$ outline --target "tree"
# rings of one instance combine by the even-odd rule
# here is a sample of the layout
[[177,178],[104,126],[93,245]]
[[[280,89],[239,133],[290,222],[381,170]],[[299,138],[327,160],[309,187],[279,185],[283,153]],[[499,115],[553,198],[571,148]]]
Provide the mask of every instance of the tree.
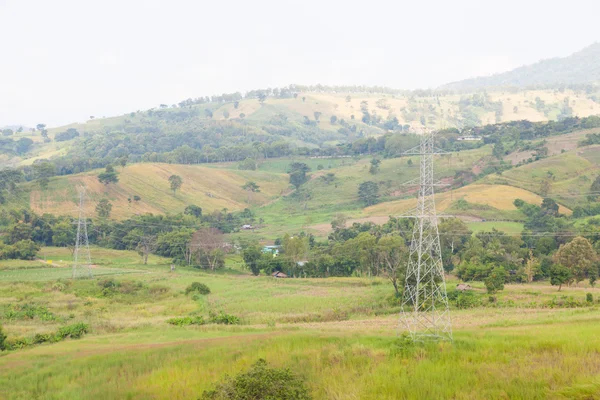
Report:
[[332,124],[336,124],[337,120],[337,116],[333,115],[330,118],[331,125]]
[[176,175],[172,175],[168,178],[169,184],[170,182],[170,187],[174,194],[176,194],[176,191],[180,189],[183,183],[183,179],[180,176]]
[[331,223],[331,226],[334,231],[340,229],[344,229],[348,220],[348,218],[345,214],[338,213],[334,218]]
[[34,175],[38,182],[42,190],[46,190],[48,186],[49,182],[49,178],[56,174],[56,169],[55,165],[49,162],[45,161],[43,162],[37,163],[33,165]]
[[503,158],[505,154],[505,150],[503,142],[500,140],[498,140],[495,144],[492,152],[493,156],[497,158],[497,159],[501,159]]
[[544,178],[540,183],[540,187],[539,191],[541,196],[545,196],[544,197],[548,195],[552,189],[552,181],[548,178]]
[[598,175],[590,187],[590,193],[588,197],[588,200],[592,202],[597,201],[600,199],[600,175]]
[[228,110],[224,110],[223,113],[223,117],[226,119],[228,119],[230,115],[229,111]]
[[369,206],[377,203],[379,195],[379,188],[376,182],[371,181],[367,181],[360,184],[358,190],[358,196],[360,200],[364,202],[366,206]]
[[108,219],[112,210],[112,204],[106,199],[101,199],[98,203],[95,209],[97,214],[99,218],[104,219]]
[[485,277],[484,283],[489,294],[493,294],[504,289],[504,284],[506,280],[507,275],[506,270],[502,267],[494,267],[490,273],[486,279]]
[[373,175],[378,173],[380,169],[381,160],[377,159],[378,158],[373,158],[370,162],[371,165],[369,170],[370,174],[374,174]]
[[191,215],[195,217],[196,218],[201,218],[202,216],[202,208],[198,206],[194,205],[189,205],[185,208],[184,213],[186,215]]
[[137,252],[143,259],[144,266],[147,264],[148,257],[151,252],[155,249],[156,245],[156,236],[152,235],[142,235],[136,247]]
[[314,111],[314,115],[315,121],[317,121],[318,122],[320,117],[322,114],[322,113],[318,111]]
[[571,272],[572,276],[576,283],[583,281],[591,270],[598,256],[589,240],[583,237],[580,236],[576,237],[570,242],[561,246],[554,256],[554,262],[567,268]]
[[525,273],[527,280],[528,283],[531,283],[536,275],[539,271],[540,267],[540,263],[538,259],[534,257],[533,253],[534,252],[530,249],[528,258],[525,265]]
[[260,273],[260,267],[259,262],[262,256],[261,250],[256,246],[252,246],[245,249],[242,254],[245,265],[250,269],[254,276],[258,276]]
[[224,267],[224,256],[223,245],[224,243],[223,234],[219,229],[213,228],[202,228],[194,232],[189,243],[190,253],[195,260],[197,265],[201,268],[208,269],[214,271],[218,268]]
[[118,176],[113,166],[111,165],[107,165],[104,172],[103,172],[98,175],[98,180],[102,183],[106,185],[110,184],[111,183],[115,183],[115,185],[118,181]]
[[75,227],[69,220],[65,220],[61,222],[56,224],[53,228],[52,245],[59,247],[66,247],[70,249],[72,254],[74,253],[75,245]]
[[400,236],[386,236],[381,238],[377,244],[376,249],[377,255],[382,269],[383,275],[389,279],[393,286],[397,297],[400,298],[400,290],[399,286],[404,280],[406,272],[406,267],[409,253],[403,238]]
[[310,168],[306,163],[295,162],[290,165],[290,170],[289,174],[290,178],[290,183],[297,189],[308,180],[307,174],[310,170]]
[[234,109],[237,109],[239,106],[239,101],[234,101],[233,106],[234,104]]
[[553,199],[549,198],[544,198],[541,205],[540,209],[545,215],[549,215],[554,217],[558,217],[559,215],[559,206]]
[[207,118],[212,118],[213,116],[213,111],[207,108],[204,111],[204,113]]
[[36,129],[39,131],[41,131],[45,129],[46,125],[47,124],[42,124],[40,123],[36,125]]
[[34,143],[31,139],[27,138],[20,138],[16,143],[15,151],[19,154],[22,155],[28,152],[33,144]]
[[351,100],[351,96],[349,95],[347,95],[345,99],[346,102],[350,102]]
[[252,181],[249,181],[243,185],[242,188],[248,192],[248,203],[250,203],[251,198],[251,194],[254,193],[260,192],[260,187],[256,183]]
[[550,272],[550,279],[551,285],[555,286],[557,285],[559,286],[558,291],[562,290],[561,289],[563,284],[568,283],[572,280],[572,274],[570,270],[566,267],[559,264],[556,264],[551,267]]

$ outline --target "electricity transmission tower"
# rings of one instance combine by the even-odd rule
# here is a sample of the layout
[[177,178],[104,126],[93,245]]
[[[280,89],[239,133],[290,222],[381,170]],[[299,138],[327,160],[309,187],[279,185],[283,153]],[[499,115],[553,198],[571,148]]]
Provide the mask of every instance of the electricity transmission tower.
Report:
[[84,208],[85,200],[85,190],[82,186],[78,188],[79,194],[79,216],[77,226],[77,233],[74,253],[73,256],[73,264],[72,277],[73,279],[80,278],[92,278],[91,265],[91,260],[88,237],[87,226],[87,221]]
[[433,158],[435,154],[443,154],[434,148],[434,132],[425,132],[421,137],[420,145],[406,152],[407,155],[420,155],[420,163],[419,194],[417,207],[413,216],[415,220],[410,248],[410,253],[407,267],[401,312],[401,324],[409,333],[414,340],[438,339],[447,340],[452,340],[452,334],[445,280],[441,251],[434,195],[434,187],[444,185],[434,181]]

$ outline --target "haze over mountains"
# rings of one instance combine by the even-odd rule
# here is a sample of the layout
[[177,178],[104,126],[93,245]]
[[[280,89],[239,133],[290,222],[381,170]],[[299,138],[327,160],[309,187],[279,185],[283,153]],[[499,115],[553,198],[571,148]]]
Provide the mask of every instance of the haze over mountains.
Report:
[[543,60],[531,65],[523,66],[507,72],[484,77],[468,79],[443,85],[440,89],[459,91],[471,91],[484,89],[514,87],[522,88],[535,87],[556,87],[562,85],[582,85],[600,83],[600,43],[597,42],[567,57]]

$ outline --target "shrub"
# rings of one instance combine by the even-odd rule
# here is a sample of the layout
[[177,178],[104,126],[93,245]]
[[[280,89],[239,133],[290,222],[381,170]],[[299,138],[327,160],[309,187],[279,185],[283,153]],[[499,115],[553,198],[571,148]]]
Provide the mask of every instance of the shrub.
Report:
[[480,305],[480,302],[477,296],[473,292],[469,291],[465,291],[458,294],[456,298],[455,304],[458,309],[467,309],[476,307]]
[[178,326],[197,325],[203,325],[206,323],[203,317],[199,316],[195,316],[197,317],[186,317],[172,318],[166,321],[170,324]]
[[5,313],[5,317],[7,320],[26,319],[24,320],[37,318],[40,320],[45,321],[52,321],[58,318],[52,313],[44,306],[31,303],[27,303],[22,305],[10,306],[8,310]]
[[227,314],[221,311],[219,314],[212,312],[209,313],[209,322],[217,324],[233,325],[240,324],[240,319],[237,317],[233,315]]
[[207,285],[204,284],[199,282],[194,282],[189,286],[187,287],[185,293],[188,294],[192,292],[196,292],[203,295],[207,295],[211,293],[211,292]]
[[88,332],[89,328],[88,324],[82,323],[75,323],[77,324],[68,325],[60,328],[55,336],[56,341],[61,340],[68,338],[75,339],[81,338],[84,334]]
[[283,369],[269,368],[267,362],[263,359],[259,359],[247,372],[239,374],[235,377],[226,376],[224,380],[216,386],[214,390],[204,392],[201,399],[206,400],[224,400],[237,399],[241,400],[260,399],[297,400],[310,400],[311,397],[303,381],[288,369]]
[[593,303],[593,297],[592,293],[587,293],[586,296],[586,302],[589,303]]
[[0,351],[2,351],[6,350],[6,340],[7,336],[5,334],[3,330],[2,325],[0,325]]

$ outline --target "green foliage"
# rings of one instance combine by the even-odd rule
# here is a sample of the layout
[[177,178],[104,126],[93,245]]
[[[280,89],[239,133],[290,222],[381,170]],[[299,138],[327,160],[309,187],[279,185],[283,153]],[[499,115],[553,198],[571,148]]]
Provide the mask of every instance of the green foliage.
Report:
[[369,173],[374,175],[378,173],[380,169],[381,160],[380,160],[376,158],[372,158],[370,162],[370,166]]
[[57,332],[53,334],[43,333],[38,333],[29,338],[15,338],[8,340],[2,333],[0,328],[0,350],[15,350],[22,349],[29,346],[45,343],[55,343],[69,338],[72,339],[78,339],[80,338],[89,331],[89,325],[82,323],[77,323],[59,328]]
[[251,271],[255,276],[258,276],[260,272],[260,260],[262,256],[261,250],[256,246],[252,246],[247,248],[243,250],[242,256],[246,265]]
[[76,339],[80,338],[89,331],[89,326],[84,323],[76,323],[71,325],[65,326],[60,328],[55,336],[56,340],[63,340],[67,338]]
[[593,294],[591,293],[586,293],[586,302],[591,304],[592,302],[593,304]]
[[307,174],[311,169],[307,164],[299,162],[295,162],[291,164],[289,169],[290,183],[297,189],[302,185],[307,182],[308,178]]
[[106,219],[110,217],[110,214],[112,210],[112,204],[106,199],[101,199],[96,206],[95,210],[99,218]]
[[186,317],[172,318],[167,320],[167,323],[177,326],[199,325],[203,325],[207,323],[206,322],[202,316],[195,316],[193,317]]
[[183,183],[183,179],[178,175],[171,175],[168,179],[170,186],[170,187],[175,195],[176,191],[180,189]]
[[558,264],[552,266],[550,270],[550,279],[551,285],[555,286],[559,286],[558,290],[560,291],[563,284],[568,283],[572,280],[572,272],[566,267]]
[[492,269],[490,274],[484,281],[488,294],[493,294],[504,289],[504,286],[507,276],[506,270],[502,267],[496,267]]
[[238,169],[243,170],[256,170],[257,168],[257,164],[256,160],[253,159],[249,157],[238,163]]
[[4,315],[5,319],[10,320],[32,320],[36,318],[42,321],[53,321],[58,318],[44,306],[42,305],[31,303],[26,303],[24,304],[20,304],[9,306]]
[[194,292],[203,295],[207,295],[211,293],[210,289],[206,284],[199,282],[193,282],[192,284],[187,287],[185,291],[186,295]]
[[240,321],[239,317],[233,315],[227,314],[222,311],[218,313],[218,314],[211,311],[210,313],[209,311],[209,322],[214,324],[235,325],[240,324],[241,321]]
[[361,201],[367,206],[373,205],[377,203],[379,196],[379,188],[376,182],[371,181],[367,181],[360,184],[358,188],[358,196]]
[[294,374],[288,369],[282,369],[270,368],[264,359],[259,359],[247,372],[241,373],[235,377],[227,377],[212,390],[203,392],[201,400],[256,400],[260,399],[271,400],[309,400],[312,398],[303,381]]
[[118,178],[117,173],[112,165],[107,165],[105,169],[105,172],[100,173],[98,176],[98,180],[102,183],[106,185],[110,184],[111,183],[116,183],[118,182]]
[[0,326],[0,351],[2,351],[6,350],[6,346],[5,344],[7,337],[3,330],[3,328],[1,324]]

